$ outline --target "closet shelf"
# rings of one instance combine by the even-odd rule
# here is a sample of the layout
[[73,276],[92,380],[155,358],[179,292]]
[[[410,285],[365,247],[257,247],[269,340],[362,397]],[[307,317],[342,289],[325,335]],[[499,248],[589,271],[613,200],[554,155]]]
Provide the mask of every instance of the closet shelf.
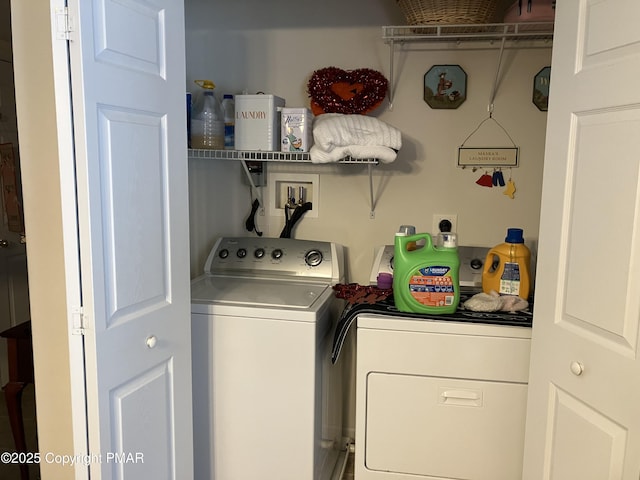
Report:
[[[545,46],[551,45],[554,27],[554,22],[523,22],[521,23],[504,23],[461,25],[444,25],[440,24],[405,26],[383,26],[383,41],[389,45],[389,87],[388,91],[389,109],[393,108],[395,45],[413,42],[418,42],[435,44],[449,43],[448,49],[452,43],[458,44],[484,41],[492,45],[497,41],[500,49],[497,73],[489,109],[492,111],[493,98],[497,84],[497,75],[499,71],[503,52],[508,41],[511,48],[523,48],[541,43]],[[481,48],[485,48],[484,43]]]
[[[262,198],[262,191],[258,189],[254,183],[246,163],[251,161],[268,162],[299,163],[312,163],[309,152],[288,152],[266,151],[224,150],[194,149],[188,149],[188,158],[199,158],[217,160],[235,160],[241,162],[252,189],[260,200],[260,204],[264,204]],[[374,166],[379,164],[379,160],[374,158],[366,159],[357,159],[350,157],[346,157],[336,163],[341,164],[356,164],[367,165],[368,169],[370,200],[370,218],[374,218],[375,214],[375,204],[373,190],[373,184],[372,171]],[[319,163],[315,165],[325,165],[327,164]]]
[[[193,149],[188,149],[188,158],[198,158],[222,160],[256,161],[265,162],[300,163],[312,163],[309,152],[288,152],[266,151],[225,150]],[[363,164],[378,165],[379,159],[356,159],[351,157],[347,157],[337,162],[340,164]]]
[[544,40],[549,41],[553,39],[554,22],[523,22],[518,23],[473,24],[469,25],[443,25],[439,24],[412,26],[383,26],[383,40],[387,43],[416,41],[443,42],[494,41],[505,39],[510,40]]

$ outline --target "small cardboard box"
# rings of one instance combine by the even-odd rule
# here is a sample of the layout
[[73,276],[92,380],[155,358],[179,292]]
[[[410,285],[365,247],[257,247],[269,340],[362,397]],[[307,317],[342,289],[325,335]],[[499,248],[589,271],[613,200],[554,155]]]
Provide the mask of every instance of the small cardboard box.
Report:
[[253,95],[236,95],[235,100],[236,117],[235,122],[235,149],[242,150],[280,151],[280,125],[281,119],[280,110],[285,106],[285,100],[274,95],[264,94],[257,94]]
[[311,111],[307,108],[283,108],[281,115],[281,152],[308,152],[312,144],[312,125],[313,117]]

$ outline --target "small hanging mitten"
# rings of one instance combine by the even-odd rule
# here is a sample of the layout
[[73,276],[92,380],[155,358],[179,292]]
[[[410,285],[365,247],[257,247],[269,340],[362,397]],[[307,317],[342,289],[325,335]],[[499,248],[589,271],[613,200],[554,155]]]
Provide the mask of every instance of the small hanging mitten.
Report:
[[485,172],[476,182],[476,184],[486,187],[492,187],[493,182],[492,177],[486,173]]
[[510,178],[507,183],[506,188],[503,193],[503,194],[508,196],[509,198],[514,199],[514,195],[516,191],[515,183],[513,182],[511,178]]

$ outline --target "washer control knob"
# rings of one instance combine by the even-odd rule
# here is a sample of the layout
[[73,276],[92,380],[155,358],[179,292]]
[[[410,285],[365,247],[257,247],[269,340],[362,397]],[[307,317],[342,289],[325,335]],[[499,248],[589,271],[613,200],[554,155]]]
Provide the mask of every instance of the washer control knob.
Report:
[[245,258],[247,254],[247,250],[244,248],[240,248],[237,252],[236,254],[238,258]]
[[580,362],[576,361],[572,361],[570,365],[571,372],[575,375],[578,376],[582,375],[584,371],[584,365]]
[[265,252],[264,248],[257,248],[254,253],[254,257],[258,259],[264,258]]
[[477,258],[475,258],[471,260],[470,265],[472,269],[477,270],[481,269],[483,265],[483,261]]
[[310,266],[313,267],[320,265],[323,259],[322,253],[318,250],[314,249],[309,251],[305,254],[305,263]]
[[280,249],[274,249],[271,255],[273,259],[278,260],[282,258],[283,256],[283,251]]
[[230,252],[226,249],[221,249],[218,254],[219,258],[224,259],[228,257],[229,253]]

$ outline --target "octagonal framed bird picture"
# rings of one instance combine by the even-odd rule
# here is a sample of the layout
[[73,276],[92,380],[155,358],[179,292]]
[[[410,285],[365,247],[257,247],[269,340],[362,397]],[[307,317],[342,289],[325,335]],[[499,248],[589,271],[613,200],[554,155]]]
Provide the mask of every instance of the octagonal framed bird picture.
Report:
[[551,67],[549,66],[543,68],[535,75],[534,80],[532,101],[539,110],[544,112],[548,111],[549,91],[551,71]]
[[466,100],[467,94],[467,75],[460,65],[434,65],[428,70],[424,76],[424,93],[423,100],[433,109],[457,109]]

